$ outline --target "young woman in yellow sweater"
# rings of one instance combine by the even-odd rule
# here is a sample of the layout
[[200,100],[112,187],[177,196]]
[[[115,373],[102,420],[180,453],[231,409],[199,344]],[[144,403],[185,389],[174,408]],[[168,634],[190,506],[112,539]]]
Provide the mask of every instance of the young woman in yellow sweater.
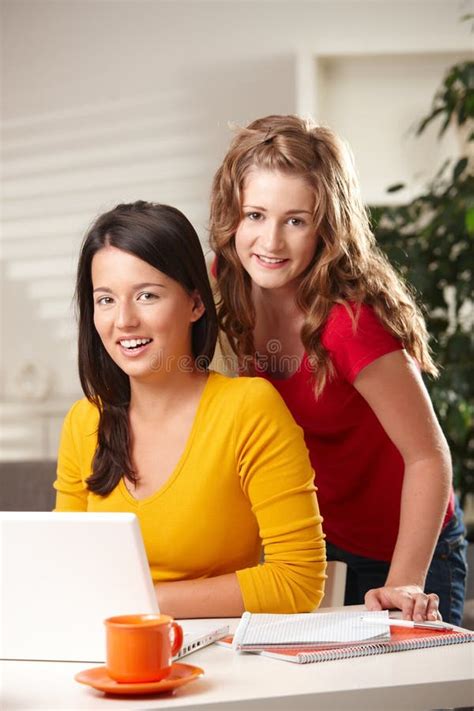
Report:
[[[217,319],[203,255],[196,232],[181,212],[168,206],[140,202],[119,206],[98,218],[86,236],[79,260],[76,292],[79,316],[79,372],[85,398],[73,405],[64,422],[58,462],[56,511],[132,511],[139,519],[160,609],[176,617],[239,616],[245,609],[257,612],[300,612],[315,609],[323,597],[325,575],[325,548],[310,462],[302,434],[273,386],[259,378],[230,379],[208,370],[217,338]],[[264,549],[264,564],[259,564],[261,545]]]

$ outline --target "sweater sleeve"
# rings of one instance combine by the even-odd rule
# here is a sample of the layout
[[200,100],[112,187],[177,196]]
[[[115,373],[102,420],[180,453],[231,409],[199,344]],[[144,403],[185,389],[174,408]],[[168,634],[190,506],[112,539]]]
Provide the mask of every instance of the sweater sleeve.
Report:
[[311,467],[302,432],[296,424],[276,390],[267,382],[259,378],[251,378],[235,424],[237,462],[243,492],[248,498],[257,521],[264,549],[264,564],[236,571],[246,610],[254,612],[292,613],[312,611],[321,603],[324,592],[326,560],[324,539],[314,485],[314,472]]
[[[73,405],[65,417],[62,430],[58,455],[57,476],[53,486],[56,490],[56,502],[55,511],[65,512],[86,511],[87,507],[88,492],[85,480],[91,472],[87,469],[87,458],[84,451],[84,443],[88,441],[95,450],[94,442],[97,427],[94,423],[96,416],[95,410],[92,405],[85,400],[80,400]],[[87,470],[83,470],[85,465]]]
[[402,344],[381,324],[372,307],[366,304],[355,305],[351,304],[347,309],[343,304],[338,304],[332,309],[322,336],[322,343],[327,350],[340,375],[346,380],[352,384],[361,370],[381,356],[403,348]]

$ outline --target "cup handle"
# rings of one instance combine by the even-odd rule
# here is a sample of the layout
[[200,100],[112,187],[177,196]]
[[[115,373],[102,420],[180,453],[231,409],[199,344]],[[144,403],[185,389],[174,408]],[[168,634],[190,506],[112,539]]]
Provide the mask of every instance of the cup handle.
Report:
[[183,642],[183,631],[181,626],[175,622],[171,622],[171,626],[173,630],[173,637],[172,648],[171,653],[173,657],[177,655],[182,646]]

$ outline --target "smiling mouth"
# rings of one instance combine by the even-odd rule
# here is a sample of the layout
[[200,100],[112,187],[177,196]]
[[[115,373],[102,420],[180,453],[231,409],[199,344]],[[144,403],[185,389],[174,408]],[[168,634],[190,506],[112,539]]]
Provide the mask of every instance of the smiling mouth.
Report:
[[254,255],[257,259],[258,263],[265,267],[272,267],[276,268],[289,261],[287,259],[283,259],[280,257],[268,257],[264,254],[258,254],[254,253]]
[[265,256],[266,255],[255,254],[258,260],[264,264],[273,265],[277,265],[282,264],[288,261],[288,259],[284,258],[280,258]]
[[128,351],[138,350],[142,348],[152,342],[152,339],[148,338],[140,338],[136,339],[124,339],[117,341],[121,346]]

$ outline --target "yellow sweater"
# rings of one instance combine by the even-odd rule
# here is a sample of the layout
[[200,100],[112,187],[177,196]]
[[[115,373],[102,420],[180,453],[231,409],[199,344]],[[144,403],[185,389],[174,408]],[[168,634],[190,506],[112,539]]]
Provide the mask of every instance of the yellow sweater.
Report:
[[[65,418],[58,459],[56,511],[133,512],[139,519],[152,576],[155,582],[187,580],[236,572],[246,610],[278,613],[312,611],[322,600],[325,577],[325,548],[314,484],[314,477],[301,430],[295,423],[279,395],[269,383],[259,378],[230,379],[211,371],[204,390],[186,447],[172,475],[158,491],[143,500],[135,500],[122,481],[105,497],[89,492],[84,481],[91,475],[91,463],[97,444],[98,410],[85,398],[75,403]],[[259,565],[262,542],[266,561]]]

